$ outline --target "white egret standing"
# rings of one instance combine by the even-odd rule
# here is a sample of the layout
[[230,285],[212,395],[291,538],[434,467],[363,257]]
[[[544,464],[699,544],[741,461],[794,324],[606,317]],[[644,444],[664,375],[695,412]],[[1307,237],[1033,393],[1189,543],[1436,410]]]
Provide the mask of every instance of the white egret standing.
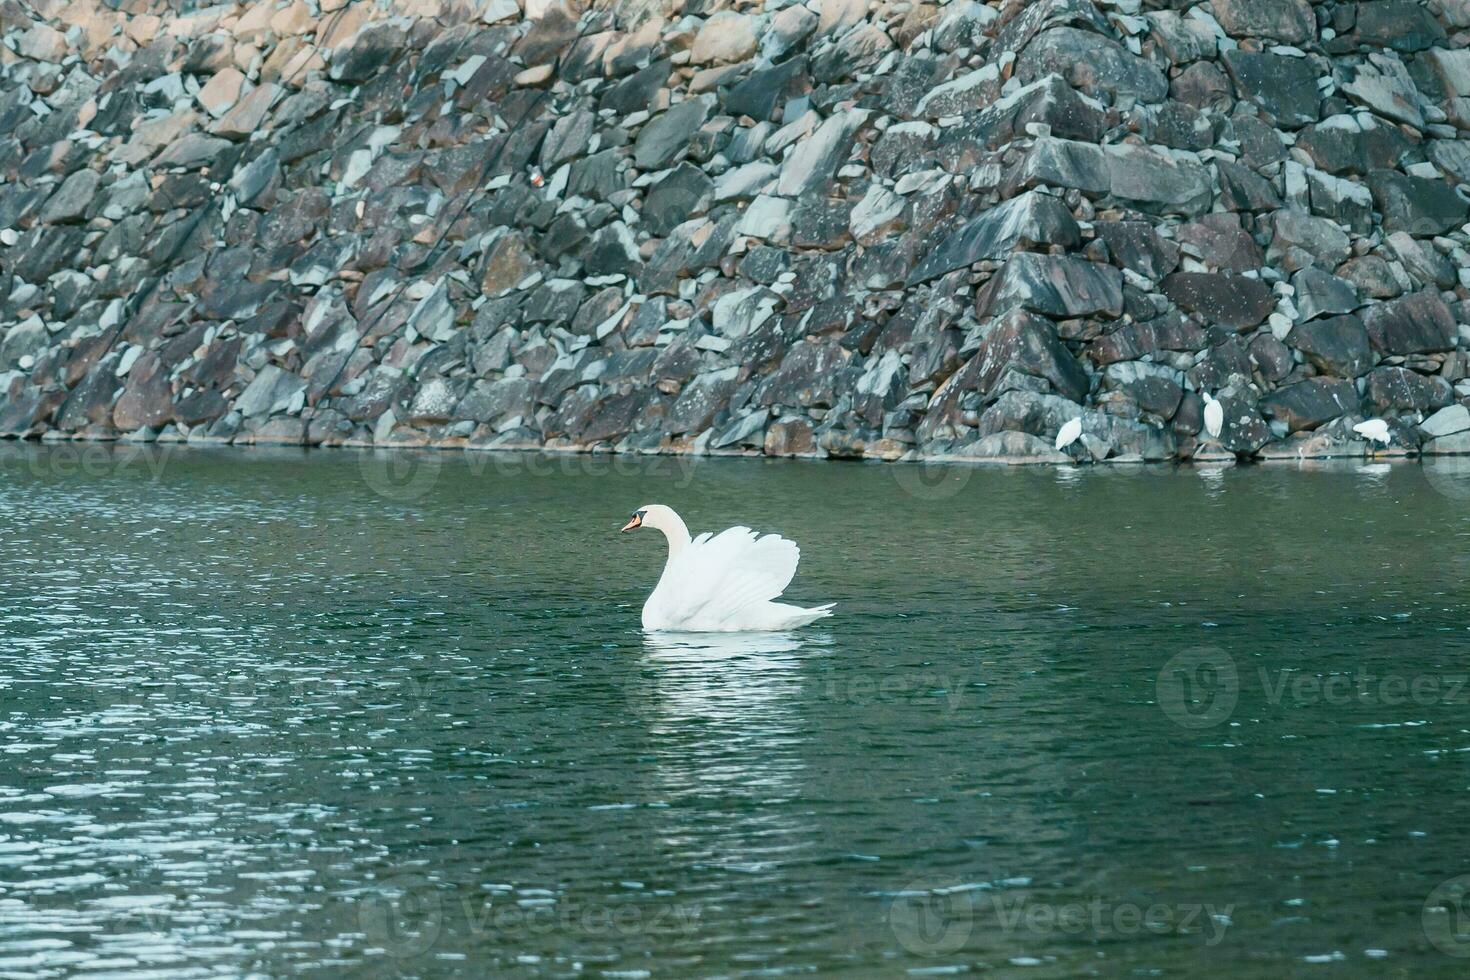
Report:
[[1352,430],[1371,442],[1376,442],[1386,446],[1391,440],[1388,424],[1384,419],[1374,418],[1355,424]]
[[1207,434],[1213,439],[1218,439],[1223,427],[1223,407],[1209,392],[1200,391],[1205,404],[1203,413],[1204,427]]
[[1062,425],[1055,440],[1055,449],[1060,452],[1076,441],[1082,435],[1082,423],[1080,415],[1069,420]]

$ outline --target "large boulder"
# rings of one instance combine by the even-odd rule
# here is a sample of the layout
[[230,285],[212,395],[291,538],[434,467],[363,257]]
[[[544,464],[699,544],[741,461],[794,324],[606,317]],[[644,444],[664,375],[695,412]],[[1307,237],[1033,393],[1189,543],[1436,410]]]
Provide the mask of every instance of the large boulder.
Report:
[[1316,37],[1316,21],[1311,6],[1304,0],[1210,0],[1209,6],[1215,18],[1228,34],[1234,37],[1257,37],[1298,45]]
[[914,269],[907,278],[910,285],[921,283],[984,260],[1002,259],[1018,249],[1054,245],[1070,250],[1080,243],[1080,229],[1065,204],[1051,194],[1032,192],[985,210],[943,239]]
[[1163,283],[1163,292],[1182,309],[1198,314],[1210,322],[1239,331],[1247,330],[1260,324],[1274,309],[1276,301],[1270,289],[1259,279],[1244,276],[1213,273],[1180,273],[1171,274]]
[[1018,253],[1012,257],[976,297],[976,313],[982,317],[1006,312],[1018,307],[1058,318],[1092,316],[1119,317],[1123,310],[1122,277],[1117,269],[1075,257]]
[[1361,376],[1372,366],[1373,358],[1369,335],[1362,322],[1355,316],[1345,315],[1309,321],[1294,327],[1287,339],[1290,344],[1301,352],[1313,365],[1326,374],[1352,379]]
[[1063,26],[1047,30],[1034,39],[1019,56],[1016,71],[1022,82],[1030,82],[1054,73],[1062,76],[1075,88],[1085,92],[1103,92],[1115,97],[1123,96],[1147,103],[1163,102],[1168,92],[1168,82],[1161,71],[1117,42],[1094,32]]
[[1283,422],[1289,432],[1310,430],[1341,416],[1359,411],[1356,387],[1349,381],[1332,379],[1312,378],[1280,389],[1262,400],[1261,407],[1267,414]]
[[1392,301],[1370,306],[1364,316],[1364,322],[1374,347],[1386,354],[1395,356],[1436,352],[1450,350],[1455,346],[1456,328],[1454,316],[1435,290],[1425,290]]

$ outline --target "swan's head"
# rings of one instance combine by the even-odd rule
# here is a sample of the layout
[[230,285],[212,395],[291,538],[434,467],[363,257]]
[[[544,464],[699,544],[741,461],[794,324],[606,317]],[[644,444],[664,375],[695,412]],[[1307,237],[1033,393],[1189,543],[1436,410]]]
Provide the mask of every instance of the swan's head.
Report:
[[644,526],[666,531],[682,526],[682,522],[671,508],[657,504],[650,504],[638,508],[621,530],[625,532],[637,529]]

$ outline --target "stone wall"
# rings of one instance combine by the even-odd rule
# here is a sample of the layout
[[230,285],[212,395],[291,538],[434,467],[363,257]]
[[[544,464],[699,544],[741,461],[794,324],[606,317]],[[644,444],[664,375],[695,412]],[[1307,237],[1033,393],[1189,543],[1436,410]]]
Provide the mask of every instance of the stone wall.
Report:
[[[651,0],[581,9],[556,0],[283,0],[210,6],[155,0],[0,0],[0,432],[13,436],[293,443],[595,448],[648,452],[1057,460],[1051,441],[1063,423],[1080,416],[1084,435],[1069,453],[1115,460],[1362,453],[1353,423],[1385,418],[1395,451],[1470,452],[1470,6],[1460,0],[1204,0],[984,2]],[[1225,409],[1219,439],[1202,434],[1203,393]]]

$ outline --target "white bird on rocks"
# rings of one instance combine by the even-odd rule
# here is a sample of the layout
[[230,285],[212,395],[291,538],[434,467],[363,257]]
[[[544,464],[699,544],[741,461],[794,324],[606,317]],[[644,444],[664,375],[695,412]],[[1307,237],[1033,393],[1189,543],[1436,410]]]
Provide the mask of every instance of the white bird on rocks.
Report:
[[1388,424],[1384,419],[1375,418],[1358,423],[1353,426],[1354,431],[1369,441],[1387,445],[1391,440]]
[[1082,435],[1082,421],[1080,415],[1067,421],[1060,428],[1055,441],[1055,450],[1061,451],[1076,441]]
[[775,601],[793,579],[801,553],[794,543],[773,533],[760,536],[745,526],[735,526],[714,536],[707,532],[691,540],[685,522],[668,506],[653,504],[638,508],[621,531],[650,527],[663,532],[668,544],[668,558],[659,582],[643,607],[641,620],[644,629],[700,632],[769,631],[792,629],[831,615],[832,604],[806,608]]
[[1207,434],[1213,439],[1218,439],[1223,427],[1223,409],[1220,402],[1207,392],[1200,391],[1205,404],[1203,413],[1204,427]]

